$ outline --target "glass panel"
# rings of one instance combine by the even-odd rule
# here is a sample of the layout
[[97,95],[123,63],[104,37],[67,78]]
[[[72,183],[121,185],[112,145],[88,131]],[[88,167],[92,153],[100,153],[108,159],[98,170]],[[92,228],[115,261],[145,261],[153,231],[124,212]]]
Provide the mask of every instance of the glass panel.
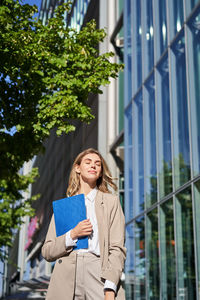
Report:
[[200,241],[200,220],[200,181],[199,181],[195,183],[194,188],[194,193],[195,215],[196,234],[197,246],[197,261],[198,279],[198,286],[199,300],[200,298]]
[[147,208],[157,201],[157,177],[156,154],[156,131],[155,108],[155,89],[154,74],[145,85],[146,89],[144,89],[144,115],[145,137],[145,143],[144,147],[145,151],[144,150],[145,156],[145,192],[146,202]]
[[141,86],[142,80],[142,49],[141,45],[142,41],[142,37],[141,18],[141,1],[134,0],[133,3],[133,34],[133,49],[134,47],[133,54],[134,59],[133,63],[133,67],[135,74],[134,78],[133,76],[134,84],[134,91],[136,92],[139,87]]
[[132,56],[131,37],[131,25],[130,27],[131,21],[131,1],[129,0],[125,2],[127,3],[126,11],[126,28],[125,33],[126,31],[125,38],[125,47],[126,51],[125,56],[125,73],[126,71],[125,83],[127,90],[127,97],[128,102],[125,103],[127,103],[131,100],[132,96]]
[[125,133],[125,197],[126,201],[125,202],[125,212],[126,220],[128,221],[132,219],[133,217],[133,158],[132,160],[133,154],[133,138],[132,133],[133,135],[132,120],[132,103],[127,109],[125,113],[126,122],[125,124],[126,128]]
[[199,9],[196,16],[192,18],[189,24],[188,39],[188,77],[190,89],[190,95],[191,117],[191,126],[192,126],[191,130],[192,140],[193,172],[194,176],[200,174],[200,117],[199,119],[200,111],[200,53],[200,30],[199,26],[200,22],[200,9]]
[[119,117],[118,126],[118,132],[120,133],[121,131],[124,127],[124,74],[123,72],[119,72],[118,87],[118,100],[119,98],[118,107],[118,119]]
[[135,299],[145,299],[145,275],[146,271],[145,262],[145,242],[144,223],[144,217],[141,217],[135,221],[135,235],[134,233],[135,240]]
[[157,142],[158,146],[158,159],[159,157],[158,164],[159,182],[160,196],[161,198],[168,194],[172,192],[172,175],[171,152],[171,135],[170,112],[169,87],[169,79],[168,60],[168,56],[165,56],[164,58],[158,66],[157,81],[157,110],[158,126],[157,124],[158,140]]
[[140,213],[140,212],[144,210],[144,167],[143,146],[143,110],[142,93],[141,91],[134,100],[133,105],[133,133],[134,131],[133,138],[133,154],[134,156],[133,160],[134,170],[133,174],[134,190],[134,215],[136,215]]
[[146,75],[149,73],[152,68],[154,64],[154,39],[153,20],[153,11],[152,0],[146,0],[146,34],[145,32],[146,37],[147,53],[147,74],[144,75]]
[[83,15],[84,7],[84,0],[81,0],[80,3],[80,11]]
[[174,24],[174,35],[181,30],[182,25],[183,27],[184,17],[183,4],[183,0],[175,0],[177,1],[172,0],[173,2],[173,8]]
[[176,243],[178,270],[178,294],[181,299],[196,299],[196,293],[195,270],[194,243],[193,224],[192,203],[191,194],[191,190],[192,189],[188,188],[177,195],[176,206]]
[[146,237],[147,257],[147,299],[151,299],[154,300],[159,299],[159,288],[160,282],[159,277],[160,279],[159,270],[159,247],[158,226],[158,222],[157,209],[152,210],[147,216],[146,233],[147,233]]
[[200,0],[190,0],[191,5],[191,9],[193,9],[199,1]]
[[119,190],[118,188],[119,197],[123,212],[124,212],[124,175],[125,174],[121,173],[119,175]]
[[124,5],[124,1],[122,0],[118,0],[118,18],[120,16],[123,10]]
[[126,226],[126,241],[127,255],[125,263],[125,274],[126,272],[125,279],[125,285],[126,295],[126,299],[129,300],[133,299],[134,291],[134,248],[134,240],[133,227],[133,223],[131,222],[130,224]]
[[160,1],[158,1],[159,7],[159,14],[158,12],[159,18],[159,25],[160,45],[160,56],[163,53],[167,46],[167,25],[166,8],[166,1],[164,0]]
[[85,0],[84,3],[84,14],[86,14],[88,3],[87,5],[87,0]]
[[161,299],[166,300],[176,300],[176,271],[175,248],[174,228],[173,209],[173,200],[171,199],[161,205],[160,214],[160,247],[161,255],[160,253],[161,263],[161,282],[162,286],[161,288],[162,294]]
[[182,185],[190,179],[190,157],[189,134],[188,114],[187,93],[186,68],[185,49],[185,38],[183,34],[178,38],[172,46],[171,61],[172,59],[172,73],[171,80],[172,100],[173,126],[173,136],[174,158],[173,156],[174,163],[174,167],[175,189]]
[[199,0],[186,0],[186,4],[185,2],[186,6],[186,12],[187,16],[189,16],[194,7],[198,4],[196,3],[199,3]]

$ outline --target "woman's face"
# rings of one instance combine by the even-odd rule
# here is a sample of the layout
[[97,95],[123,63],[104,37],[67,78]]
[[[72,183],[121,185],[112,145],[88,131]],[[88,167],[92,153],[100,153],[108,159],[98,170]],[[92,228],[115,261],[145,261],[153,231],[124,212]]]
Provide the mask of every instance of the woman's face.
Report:
[[96,184],[97,179],[102,175],[101,159],[100,158],[97,154],[93,153],[89,153],[91,154],[87,154],[83,157],[81,162],[80,165],[76,165],[76,172],[80,174],[82,180],[91,184]]

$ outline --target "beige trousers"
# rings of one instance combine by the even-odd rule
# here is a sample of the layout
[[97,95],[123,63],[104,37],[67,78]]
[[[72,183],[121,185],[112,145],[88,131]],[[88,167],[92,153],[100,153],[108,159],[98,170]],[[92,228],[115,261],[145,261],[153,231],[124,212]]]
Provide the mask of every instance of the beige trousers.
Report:
[[101,268],[100,257],[97,256],[91,253],[78,253],[77,255],[76,280],[75,285],[74,300],[103,300],[104,298],[104,284],[101,280],[100,278]]

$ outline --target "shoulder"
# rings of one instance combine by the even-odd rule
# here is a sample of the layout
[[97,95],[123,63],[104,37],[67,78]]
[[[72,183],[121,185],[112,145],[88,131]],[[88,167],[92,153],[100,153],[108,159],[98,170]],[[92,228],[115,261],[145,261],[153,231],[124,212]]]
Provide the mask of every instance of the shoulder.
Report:
[[98,192],[102,197],[104,200],[112,200],[110,201],[117,199],[118,197],[118,195],[116,194],[103,192],[99,190],[98,191]]
[[113,207],[118,206],[119,200],[118,195],[110,193],[101,192],[99,191],[101,193],[103,200],[104,204],[109,207]]

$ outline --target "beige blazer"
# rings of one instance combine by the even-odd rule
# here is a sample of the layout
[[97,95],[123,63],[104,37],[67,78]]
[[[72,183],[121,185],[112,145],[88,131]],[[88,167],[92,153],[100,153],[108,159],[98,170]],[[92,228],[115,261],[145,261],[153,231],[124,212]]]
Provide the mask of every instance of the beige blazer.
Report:
[[[115,283],[118,287],[118,291],[115,299],[121,300],[125,299],[124,291],[120,281],[126,255],[126,250],[124,246],[125,228],[125,224],[124,217],[118,197],[111,194],[98,191],[95,201],[95,208],[99,234],[100,255],[101,263],[101,274],[102,280],[109,280]],[[73,247],[66,248],[65,243],[65,234],[56,238],[54,215],[52,217],[44,244],[42,248],[42,256],[48,261],[56,261],[48,289],[46,300],[73,300],[74,290],[76,263],[76,251],[73,251]]]

